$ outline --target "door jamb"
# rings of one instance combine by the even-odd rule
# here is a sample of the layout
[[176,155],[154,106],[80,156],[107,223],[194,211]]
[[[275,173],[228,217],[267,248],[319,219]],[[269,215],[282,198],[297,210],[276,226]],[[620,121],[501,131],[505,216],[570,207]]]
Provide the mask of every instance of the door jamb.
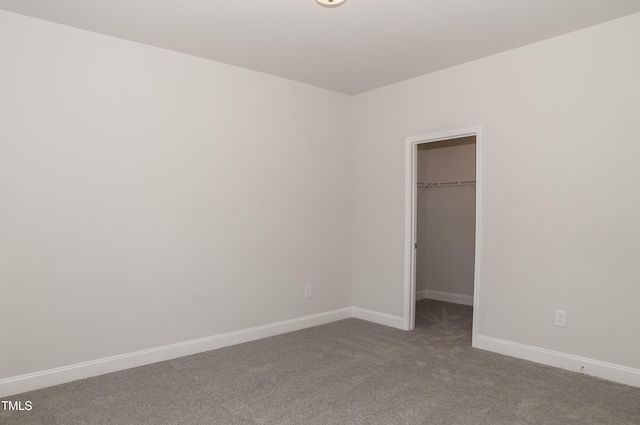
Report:
[[483,184],[482,161],[482,130],[481,126],[470,127],[442,132],[409,137],[405,138],[405,242],[404,265],[404,300],[403,325],[405,330],[412,330],[415,326],[416,279],[416,253],[415,246],[417,238],[417,227],[416,223],[417,209],[417,144],[427,143],[472,136],[476,137],[476,216],[475,239],[474,288],[472,346],[476,346],[477,337],[479,333],[478,322],[480,307],[480,301],[482,230],[482,190]]

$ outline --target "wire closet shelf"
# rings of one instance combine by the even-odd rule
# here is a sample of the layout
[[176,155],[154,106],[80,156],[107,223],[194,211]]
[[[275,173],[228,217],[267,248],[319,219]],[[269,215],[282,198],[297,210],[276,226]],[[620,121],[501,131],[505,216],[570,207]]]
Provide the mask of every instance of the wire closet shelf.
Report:
[[459,181],[437,182],[417,182],[417,188],[421,189],[418,195],[418,198],[425,189],[434,188],[450,187],[465,186],[472,186],[475,191],[476,180],[461,180]]

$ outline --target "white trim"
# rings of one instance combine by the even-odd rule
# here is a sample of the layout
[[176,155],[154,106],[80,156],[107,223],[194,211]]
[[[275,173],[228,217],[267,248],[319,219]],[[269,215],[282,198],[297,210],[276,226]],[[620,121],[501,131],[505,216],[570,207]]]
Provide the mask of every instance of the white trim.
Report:
[[481,126],[460,129],[405,138],[405,223],[404,300],[403,323],[404,329],[409,330],[413,329],[415,325],[415,303],[416,299],[415,266],[416,218],[417,154],[417,144],[434,142],[472,136],[476,136],[476,222],[475,249],[473,317],[472,346],[476,347],[476,341],[479,334],[479,327],[482,245],[482,213],[483,179],[482,154],[483,149],[482,132]]
[[[0,397],[8,396],[99,375],[113,372],[234,345],[345,319],[352,317],[404,330],[405,318],[356,307],[349,307],[336,310],[203,338],[110,357],[4,379],[0,380]],[[474,346],[477,348],[568,370],[576,371],[620,383],[640,387],[640,370],[623,366],[489,337],[478,335]]]
[[8,396],[90,377],[149,364],[238,344],[302,329],[352,317],[353,313],[352,307],[341,309],[241,330],[134,352],[47,370],[4,379],[0,380],[0,397]]
[[416,253],[414,247],[416,239],[416,218],[414,213],[417,194],[417,177],[417,144],[406,140],[405,147],[405,239],[404,262],[404,293],[403,330],[413,330],[415,326],[415,268],[414,266]]
[[545,349],[490,337],[479,335],[477,338],[475,347],[481,349],[505,355],[571,371],[578,372],[616,382],[637,387],[640,387],[640,369],[636,369],[628,367],[555,351]]
[[473,296],[457,294],[453,293],[431,290],[425,289],[427,290],[416,291],[416,300],[426,299],[430,299],[459,304],[470,306],[473,306],[474,298]]
[[483,144],[482,129],[479,125],[476,129],[476,219],[475,228],[476,232],[475,239],[475,254],[474,277],[474,291],[472,329],[472,346],[476,347],[479,330],[481,279],[482,249],[482,238],[483,228],[482,223],[483,201],[483,184],[484,180],[483,169]]
[[353,317],[375,323],[400,329],[405,329],[404,324],[404,318],[374,311],[361,308],[357,307],[353,307]]

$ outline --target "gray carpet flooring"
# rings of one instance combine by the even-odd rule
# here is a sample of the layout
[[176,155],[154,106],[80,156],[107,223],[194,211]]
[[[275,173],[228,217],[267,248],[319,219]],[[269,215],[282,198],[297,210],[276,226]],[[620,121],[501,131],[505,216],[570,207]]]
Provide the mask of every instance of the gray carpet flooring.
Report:
[[416,331],[406,332],[355,319],[349,319],[270,338],[4,398],[32,402],[33,410],[18,412],[0,411],[0,424],[121,425],[210,424],[449,424],[454,425],[511,424],[569,424],[640,425],[640,389],[471,348],[471,308],[442,302],[423,300],[417,303]]

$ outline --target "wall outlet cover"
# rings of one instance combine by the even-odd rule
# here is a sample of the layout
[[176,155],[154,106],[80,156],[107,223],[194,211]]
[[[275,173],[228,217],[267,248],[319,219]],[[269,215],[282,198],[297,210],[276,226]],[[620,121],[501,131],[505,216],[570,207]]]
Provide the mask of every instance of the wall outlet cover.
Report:
[[555,313],[555,326],[564,327],[566,327],[566,323],[567,313],[564,311],[556,310]]

